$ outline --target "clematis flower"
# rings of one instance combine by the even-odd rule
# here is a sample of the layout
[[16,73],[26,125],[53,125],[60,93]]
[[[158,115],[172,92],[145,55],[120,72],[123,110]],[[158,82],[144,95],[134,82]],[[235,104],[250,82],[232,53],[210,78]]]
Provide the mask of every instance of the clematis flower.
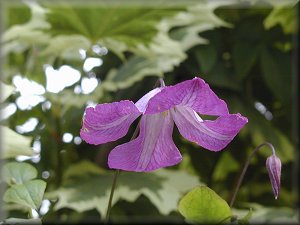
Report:
[[[88,143],[96,145],[117,140],[125,135],[133,121],[138,117],[142,115],[139,127],[139,136],[135,139],[127,143],[115,147],[110,153],[108,159],[108,166],[111,168],[129,171],[146,172],[169,166],[176,165],[182,160],[182,156],[174,143],[172,139],[172,134],[175,123],[181,135],[186,139],[197,144],[202,147],[211,151],[219,151],[225,148],[233,139],[248,120],[240,114],[229,114],[226,103],[218,97],[202,79],[197,78],[179,83],[173,86],[162,86],[152,90],[135,103],[128,100],[118,102],[99,104],[94,108],[87,108],[85,114],[83,121],[83,125],[80,134],[82,138]],[[208,115],[217,116],[216,120],[203,120],[200,115]]]

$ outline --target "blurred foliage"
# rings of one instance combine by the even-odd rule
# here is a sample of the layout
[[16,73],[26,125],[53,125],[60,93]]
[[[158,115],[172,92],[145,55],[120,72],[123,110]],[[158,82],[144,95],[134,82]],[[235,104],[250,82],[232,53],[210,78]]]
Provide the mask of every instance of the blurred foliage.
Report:
[[[54,4],[50,1],[16,3],[3,1],[4,29],[1,39],[1,55],[4,59],[1,81],[1,111],[12,104],[17,110],[11,115],[1,119],[2,151],[3,166],[5,173],[1,178],[1,184],[8,183],[7,191],[3,197],[8,203],[5,207],[7,216],[5,221],[20,221],[27,218],[28,211],[24,206],[34,209],[43,222],[76,222],[97,221],[104,216],[113,175],[106,165],[108,152],[117,145],[128,141],[134,130],[135,122],[125,137],[115,142],[96,146],[86,144],[78,139],[84,109],[87,105],[129,99],[135,101],[152,89],[158,77],[163,77],[167,86],[198,76],[206,80],[214,91],[227,102],[231,113],[241,112],[250,121],[224,151],[216,153],[205,150],[185,140],[175,130],[173,138],[184,157],[183,162],[176,166],[151,173],[121,173],[117,191],[115,195],[111,218],[113,222],[133,222],[137,220],[158,222],[166,221],[184,222],[184,217],[177,211],[179,200],[189,191],[202,182],[228,202],[232,194],[232,190],[246,158],[255,147],[265,141],[272,142],[283,163],[282,170],[281,192],[278,199],[274,200],[265,165],[265,158],[271,153],[263,149],[251,163],[238,195],[232,214],[238,216],[240,223],[270,222],[293,222],[297,220],[295,208],[299,204],[298,189],[294,180],[297,157],[297,125],[298,117],[295,100],[299,93],[296,84],[296,37],[298,33],[298,1],[258,1],[123,1],[61,1]],[[77,82],[56,93],[47,91],[46,67],[52,66],[57,72],[64,64],[79,71],[81,76]],[[17,104],[22,94],[14,87],[16,74],[41,84],[46,90],[40,103],[24,109]],[[88,78],[97,78],[98,85],[90,94],[82,93],[82,81]],[[91,57],[101,59],[102,64],[87,71],[84,67],[86,60]],[[32,130],[22,132],[16,128],[32,119],[36,118],[38,122]],[[44,212],[42,199],[50,200],[49,210]],[[67,132],[73,136],[71,141],[64,141],[63,137]],[[18,162],[23,155],[26,164]],[[29,194],[25,192],[29,190],[35,190]],[[36,151],[36,144],[41,149]]]
[[[181,195],[199,183],[197,176],[193,176],[183,171],[174,171],[162,169],[150,174],[142,173],[134,173],[122,172],[118,181],[118,186],[114,195],[114,202],[123,199],[130,202],[134,202],[142,194],[146,196],[157,208],[162,215],[167,215],[172,211],[176,209],[177,203]],[[58,202],[55,206],[56,210],[66,207],[71,208],[79,212],[81,212],[96,208],[103,217],[106,213],[107,201],[110,191],[113,174],[112,172],[103,170],[91,163],[85,161],[71,166],[65,173],[64,182],[61,188],[49,193],[49,197],[54,198],[59,198]],[[93,187],[98,187],[96,191],[92,192]]]

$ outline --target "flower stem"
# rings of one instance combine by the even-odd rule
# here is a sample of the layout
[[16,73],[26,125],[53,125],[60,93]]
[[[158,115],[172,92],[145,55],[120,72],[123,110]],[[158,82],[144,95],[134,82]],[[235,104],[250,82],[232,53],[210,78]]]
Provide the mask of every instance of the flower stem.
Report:
[[230,205],[230,207],[232,207],[236,197],[238,191],[243,180],[243,179],[248,167],[251,160],[255,154],[256,153],[263,147],[266,146],[270,147],[271,151],[272,149],[272,154],[275,155],[275,150],[272,144],[268,142],[265,142],[261,144],[254,149],[251,154],[248,158],[244,166],[235,188],[233,194],[231,198]]
[[[117,182],[117,179],[121,171],[122,170],[116,169],[114,175],[112,186],[111,190],[108,204],[107,211],[104,224],[107,224],[109,220],[111,208],[112,208],[112,203],[113,197]],[[139,124],[138,124],[130,140],[130,141],[137,137],[137,136],[139,129]]]
[[120,172],[120,171],[121,170],[117,169],[114,174],[112,186],[109,199],[107,210],[105,221],[105,224],[107,224],[109,219],[110,211],[111,211],[112,201],[115,189],[117,183],[117,179]]

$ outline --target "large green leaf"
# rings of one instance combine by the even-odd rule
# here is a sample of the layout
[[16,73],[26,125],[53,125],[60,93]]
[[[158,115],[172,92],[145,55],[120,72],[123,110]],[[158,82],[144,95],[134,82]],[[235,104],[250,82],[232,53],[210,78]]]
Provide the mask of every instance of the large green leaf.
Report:
[[78,5],[72,4],[66,1],[66,2],[53,5],[48,4],[48,8],[50,11],[47,18],[52,26],[51,32],[57,34],[81,34],[94,41],[108,37],[121,41],[131,46],[141,43],[149,43],[157,32],[156,24],[165,16],[170,16],[177,12],[179,8],[168,8],[166,9],[162,7],[158,8],[154,7],[137,7],[133,5],[130,7],[122,7],[122,5],[110,7],[102,4]]
[[43,197],[46,186],[46,182],[45,182],[41,180],[32,180],[26,182],[22,184],[17,184],[12,186],[8,189],[6,191],[4,194],[3,199],[5,202],[12,203],[16,203],[21,205],[26,206],[32,209],[36,209],[36,210],[40,207]]
[[31,165],[27,163],[21,162],[22,163],[16,162],[11,162],[6,164],[5,164],[3,168],[3,175],[2,173],[3,178],[6,182],[7,183],[11,185],[16,184],[21,184],[26,182],[37,177],[37,170]]
[[[121,56],[125,50],[133,50],[139,45],[148,45],[157,33],[158,32],[157,25],[160,20],[165,17],[171,16],[180,10],[177,8],[166,8],[162,7],[158,8],[149,6],[150,7],[139,7],[132,5],[129,7],[125,7],[121,5],[117,6],[109,6],[101,4],[77,5],[65,2],[61,4],[48,4],[47,7],[50,11],[47,18],[51,25],[52,26],[51,33],[55,35],[68,35],[72,34],[81,35],[89,39],[93,44],[97,43],[104,46],[113,51],[118,55]],[[124,47],[117,48],[113,47],[112,42]],[[53,39],[53,46],[55,43]]]
[[[103,84],[109,90],[115,90],[121,88],[126,88],[146,76],[161,76],[165,73],[171,71],[183,61],[186,57],[184,51],[200,43],[207,43],[197,33],[219,26],[227,26],[229,25],[217,17],[213,12],[217,7],[228,4],[224,2],[215,4],[207,3],[198,4],[185,10],[188,3],[175,6],[169,7],[169,5],[158,7],[154,4],[142,5],[144,4],[114,5],[94,4],[84,5],[70,4],[69,1],[54,5],[50,3],[42,4],[44,8],[35,4],[32,8],[33,15],[31,21],[35,24],[41,23],[45,25],[36,26],[39,32],[44,31],[48,36],[51,32],[52,37],[46,40],[47,45],[42,44],[39,48],[39,51],[29,55],[29,59],[34,56],[43,57],[59,57],[65,59],[79,59],[78,49],[84,49],[90,51],[90,47],[94,44],[106,47],[121,58],[125,59],[123,52],[128,51],[134,52],[136,55],[130,58],[126,63],[116,70],[112,70],[110,74]],[[34,79],[41,77],[42,70],[39,70],[39,75],[29,75]],[[170,39],[168,32],[172,30],[171,36],[176,40]],[[52,60],[45,58],[43,63],[47,63]],[[27,27],[22,25],[15,25],[27,30]],[[36,11],[40,13],[40,17],[34,15]],[[48,23],[51,24],[51,29],[46,28]],[[38,18],[45,23],[34,21]],[[180,27],[173,32],[174,27]],[[39,41],[32,43],[39,45]],[[34,64],[42,68],[42,65]],[[30,69],[32,74],[35,70]],[[7,31],[9,33],[14,27]],[[21,36],[20,43],[23,42]],[[9,41],[6,45],[10,45]],[[40,10],[34,10],[36,8]]]
[[[117,183],[117,187],[114,194],[113,204],[114,204],[121,199],[131,202],[135,201],[139,196],[143,194],[156,206],[160,213],[165,215],[176,209],[177,203],[182,194],[194,186],[199,184],[198,178],[183,171],[174,171],[163,169],[161,169],[156,172],[146,173],[122,172],[119,176]],[[95,165],[88,162],[84,161],[70,167],[66,172],[64,178],[65,182],[62,187],[56,191],[49,193],[49,197],[59,199],[54,209],[70,208],[80,212],[90,210],[95,208],[100,212],[102,216],[105,214],[112,182],[113,172],[109,171],[109,172],[102,170]]]
[[[93,45],[105,46],[109,51],[113,52],[125,61],[123,53],[129,51],[138,54],[143,52],[148,54],[152,50],[147,48],[152,43],[154,38],[159,32],[157,25],[164,18],[171,16],[185,8],[183,7],[157,7],[154,3],[147,6],[139,4],[121,5],[108,5],[100,3],[78,4],[71,3],[66,1],[66,2],[55,3],[45,2],[41,6],[36,3],[29,4],[32,15],[30,21],[26,23],[13,25],[4,34],[3,38],[4,44],[3,49],[5,54],[12,53],[22,53],[26,54],[26,61],[16,66],[16,73],[24,67],[22,73],[39,82],[44,82],[43,69],[43,64],[52,64],[56,58],[71,61],[80,60],[79,50],[83,49],[87,50],[88,54],[95,54],[92,50]],[[159,48],[163,49],[168,43],[159,42]],[[162,60],[169,59],[170,52],[167,48],[166,55]],[[172,63],[172,68],[179,63]],[[158,70],[160,74],[165,71]],[[165,65],[170,65],[167,61]]]
[[218,224],[220,223],[229,222],[232,215],[231,210],[227,202],[223,199],[211,189],[205,186],[200,186],[195,188],[189,192],[180,200],[178,208],[180,213],[185,217],[187,221],[195,222],[200,223]]
[[21,155],[31,156],[33,155],[33,151],[31,147],[31,138],[27,137],[26,137],[15,132],[9,128],[4,126],[0,126],[1,133],[2,137],[2,146],[4,146],[0,149],[2,150],[1,158],[12,158]]
[[[161,76],[165,73],[173,70],[175,66],[177,66],[186,58],[185,51],[198,44],[203,44],[208,42],[199,36],[198,33],[220,26],[228,26],[230,25],[220,19],[214,14],[214,10],[218,7],[227,3],[223,2],[216,4],[201,4],[188,8],[186,12],[181,12],[172,17],[165,18],[157,25],[160,31],[152,40],[148,47],[140,44],[135,52],[140,56],[133,56],[117,70],[112,70],[108,77],[103,84],[108,90],[115,90],[119,88],[126,88],[130,86],[135,82],[140,80],[146,76]],[[171,40],[167,33],[169,31],[172,39]],[[170,31],[174,27],[178,28]],[[206,58],[210,58],[207,55]]]

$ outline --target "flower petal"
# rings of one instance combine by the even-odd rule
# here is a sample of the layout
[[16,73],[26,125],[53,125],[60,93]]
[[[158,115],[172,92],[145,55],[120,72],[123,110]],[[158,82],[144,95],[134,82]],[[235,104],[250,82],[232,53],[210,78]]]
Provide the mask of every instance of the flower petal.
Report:
[[96,144],[94,145],[102,144],[107,142],[114,141],[126,135],[127,131],[134,120],[141,114],[134,104],[134,103],[128,100],[123,101],[110,103],[98,104],[95,108],[91,107],[87,108],[84,115],[83,124],[80,133],[81,138],[90,144]]
[[152,90],[146,94],[135,103],[136,107],[138,108],[140,112],[144,113],[146,109],[148,103],[151,98],[161,91],[162,88],[156,88]]
[[172,139],[172,134],[174,123],[169,112],[142,116],[140,127],[140,133],[137,138],[129,142],[116,147],[110,152],[108,159],[108,164],[110,168],[120,169],[128,171],[146,172],[177,164],[181,161],[182,157]]
[[222,100],[212,91],[207,83],[203,80],[199,78],[194,78],[194,79],[182,82],[176,85],[172,86],[168,86],[161,90],[161,92],[157,94],[149,100],[147,108],[145,114],[151,114],[165,111],[177,105],[190,107],[197,112],[201,114],[212,115],[224,115],[228,114],[228,109],[226,103]]
[[172,116],[182,136],[188,140],[194,142],[203,147],[209,150],[216,151],[221,150],[226,147],[237,134],[242,127],[249,121],[244,117],[239,114],[230,114],[218,117],[215,121],[204,120],[200,119],[198,115],[192,110],[186,107],[178,106],[171,110]]

